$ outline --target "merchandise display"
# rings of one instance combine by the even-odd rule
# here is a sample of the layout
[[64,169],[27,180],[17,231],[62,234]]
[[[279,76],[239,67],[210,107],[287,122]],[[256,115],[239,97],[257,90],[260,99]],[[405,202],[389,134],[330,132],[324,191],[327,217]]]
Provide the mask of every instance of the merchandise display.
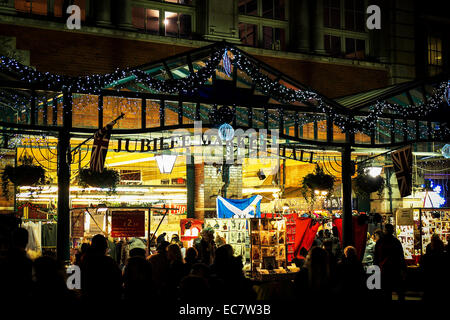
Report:
[[214,218],[210,219],[205,219],[204,227],[207,228],[209,227],[215,230],[214,234],[216,245],[223,244],[230,244],[233,248],[235,256],[242,256],[244,265],[250,263],[250,240],[248,230],[248,220],[239,218],[228,218],[224,219],[220,218]]
[[253,274],[262,269],[271,271],[272,270],[282,268],[286,268],[287,263],[286,258],[286,219],[256,219],[250,219],[251,249],[251,269]]

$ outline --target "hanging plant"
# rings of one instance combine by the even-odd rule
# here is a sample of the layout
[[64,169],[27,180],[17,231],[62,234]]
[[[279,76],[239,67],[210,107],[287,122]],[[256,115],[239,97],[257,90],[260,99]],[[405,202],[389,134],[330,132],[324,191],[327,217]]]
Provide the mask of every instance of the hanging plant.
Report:
[[315,198],[315,190],[322,191],[327,191],[327,198],[331,197],[333,189],[334,189],[335,177],[331,175],[325,173],[322,168],[317,164],[314,173],[310,173],[303,178],[302,183],[301,191],[304,197],[307,201],[314,202]]
[[2,188],[3,194],[5,198],[9,199],[11,195],[9,189],[9,184],[10,182],[14,184],[15,188],[19,186],[37,186],[47,184],[45,175],[46,171],[42,167],[31,164],[33,163],[32,157],[24,156],[18,160],[23,163],[18,166],[13,166],[7,165],[4,169],[2,176]]
[[378,192],[379,196],[381,197],[385,184],[384,178],[380,176],[373,177],[360,171],[357,176],[357,177],[353,179],[352,183],[354,191],[356,195],[366,199],[370,198],[370,194],[374,192]]
[[114,193],[118,184],[120,180],[120,175],[116,170],[110,169],[104,169],[103,172],[94,172],[89,169],[80,169],[78,176],[78,184],[83,187],[89,187],[87,186],[98,188],[104,188],[109,189],[109,193]]

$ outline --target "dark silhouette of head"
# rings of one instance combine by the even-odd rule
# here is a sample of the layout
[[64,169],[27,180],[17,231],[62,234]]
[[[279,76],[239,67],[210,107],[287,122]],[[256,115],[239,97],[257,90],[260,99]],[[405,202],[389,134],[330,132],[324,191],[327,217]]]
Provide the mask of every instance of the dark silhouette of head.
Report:
[[172,262],[183,262],[181,250],[178,244],[170,244],[167,248],[167,255],[168,259]]
[[157,252],[159,253],[166,254],[166,250],[169,245],[170,245],[170,243],[164,240],[165,241],[160,242],[157,248]]
[[322,230],[321,229],[318,233],[318,237],[322,239],[324,236],[324,231]]
[[325,239],[322,245],[323,249],[325,249],[329,254],[332,250],[333,243],[330,239],[326,239],[326,241]]
[[198,257],[198,251],[193,247],[189,247],[191,248],[186,249],[185,260],[186,262],[191,263],[195,261]]
[[90,248],[91,252],[98,254],[106,254],[106,253],[108,246],[106,238],[102,235],[100,234],[96,234],[92,239]]
[[329,238],[331,235],[331,231],[328,229],[326,229],[325,232],[325,237]]
[[209,278],[211,271],[209,266],[203,263],[197,263],[193,265],[191,270],[191,274],[197,276],[207,279]]
[[384,228],[384,231],[386,235],[393,235],[394,233],[394,226],[391,224],[386,224]]
[[352,261],[356,261],[358,259],[357,256],[357,252],[355,247],[351,246],[347,246],[344,250],[344,255],[347,260]]
[[339,237],[339,232],[337,227],[335,226],[333,226],[332,229],[332,233],[334,237]]
[[38,258],[33,262],[34,270],[35,282],[36,286],[41,293],[52,294],[55,298],[60,293],[65,292],[67,288],[66,283],[66,274],[63,266],[56,259],[46,256]]
[[378,230],[375,230],[373,234],[375,239],[375,241],[377,241],[382,238],[383,234],[383,231],[380,229],[376,229]]
[[29,236],[27,230],[23,228],[18,228],[13,231],[12,236],[12,247],[16,249],[25,250],[25,249],[27,245]]

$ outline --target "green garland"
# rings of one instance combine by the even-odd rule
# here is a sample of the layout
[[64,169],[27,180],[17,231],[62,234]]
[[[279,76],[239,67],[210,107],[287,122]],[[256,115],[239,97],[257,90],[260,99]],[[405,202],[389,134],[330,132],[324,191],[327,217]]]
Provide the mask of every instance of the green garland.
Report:
[[315,200],[315,190],[327,191],[327,198],[331,197],[332,193],[334,189],[335,177],[331,175],[324,173],[323,169],[318,165],[316,165],[315,172],[307,175],[302,179],[301,190],[302,194],[307,201],[314,202]]
[[104,188],[109,189],[109,193],[115,193],[117,186],[120,181],[120,177],[119,173],[115,170],[111,169],[104,169],[103,172],[94,172],[89,169],[81,169],[78,175],[78,184],[83,187],[89,187],[87,186],[98,188]]
[[366,199],[370,198],[370,194],[374,192],[378,192],[378,195],[381,196],[385,186],[385,181],[383,177],[379,176],[373,177],[360,171],[357,176],[352,180],[353,190],[356,195]]
[[45,175],[46,171],[41,167],[26,163],[16,167],[8,165],[5,167],[2,176],[2,188],[3,194],[7,200],[10,198],[11,194],[9,190],[9,182],[12,182],[16,188],[18,186],[28,186],[43,185],[47,183]]

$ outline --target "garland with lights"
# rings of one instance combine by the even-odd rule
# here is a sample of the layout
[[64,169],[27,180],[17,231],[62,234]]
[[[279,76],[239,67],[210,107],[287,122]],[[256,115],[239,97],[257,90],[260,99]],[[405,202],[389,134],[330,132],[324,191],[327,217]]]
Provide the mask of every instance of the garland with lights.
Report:
[[[99,94],[104,87],[116,87],[117,92],[121,90],[120,80],[126,77],[132,77],[152,90],[162,93],[192,95],[213,76],[227,50],[233,54],[233,58],[229,62],[250,76],[255,85],[264,93],[283,103],[300,102],[316,106],[319,112],[326,114],[318,117],[322,120],[328,118],[344,131],[351,133],[361,132],[367,134],[376,128],[378,121],[382,116],[383,112],[390,110],[396,113],[407,116],[423,116],[437,109],[442,101],[448,89],[448,81],[442,82],[437,90],[426,102],[416,106],[403,106],[385,101],[378,101],[369,108],[370,112],[368,116],[359,120],[347,115],[339,114],[335,108],[324,101],[317,93],[307,90],[296,90],[288,88],[279,82],[271,79],[260,71],[260,67],[239,50],[233,47],[222,46],[212,53],[209,60],[205,62],[205,66],[196,72],[190,73],[187,77],[179,79],[168,79],[162,80],[154,78],[145,71],[135,68],[129,68],[102,75],[97,74],[88,76],[73,77],[40,72],[21,64],[13,59],[2,56],[0,58],[0,72],[16,73],[22,81],[34,84],[40,84],[54,90],[65,90],[91,94]],[[450,129],[446,127],[426,129],[426,133],[432,133],[450,135]],[[25,101],[24,96],[16,100],[12,95],[13,101]],[[401,124],[402,128],[408,130],[406,125]]]

